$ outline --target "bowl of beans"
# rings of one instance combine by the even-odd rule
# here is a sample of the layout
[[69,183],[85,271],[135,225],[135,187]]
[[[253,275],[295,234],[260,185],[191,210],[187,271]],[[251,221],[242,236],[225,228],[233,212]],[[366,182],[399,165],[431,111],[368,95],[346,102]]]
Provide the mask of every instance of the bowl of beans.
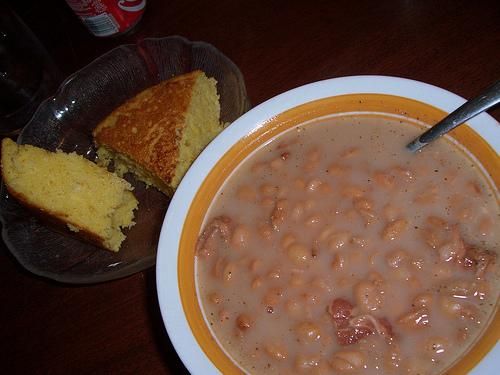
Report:
[[411,154],[404,146],[466,100],[435,86],[402,78],[378,76],[357,76],[331,79],[302,86],[268,100],[237,119],[206,148],[187,173],[169,205],[160,236],[156,269],[158,296],[163,319],[173,345],[191,374],[228,373],[402,374],[493,373],[500,363],[498,299],[500,290],[498,256],[500,239],[499,170],[500,126],[494,118],[484,113],[419,151]]

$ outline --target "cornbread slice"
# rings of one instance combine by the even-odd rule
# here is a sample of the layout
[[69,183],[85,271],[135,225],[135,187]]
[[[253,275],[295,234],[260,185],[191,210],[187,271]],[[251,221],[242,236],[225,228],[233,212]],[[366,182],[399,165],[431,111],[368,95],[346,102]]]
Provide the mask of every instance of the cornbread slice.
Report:
[[215,79],[209,78],[201,71],[197,70],[162,82],[145,90],[116,109],[96,127],[93,134],[101,164],[107,166],[112,160],[117,174],[121,176],[127,172],[131,172],[140,180],[157,188],[167,195],[171,195],[191,164],[203,149],[223,128],[220,122],[220,108]]
[[81,237],[106,249],[117,252],[126,236],[120,230],[134,225],[134,210],[139,205],[132,192],[133,188],[128,182],[75,153],[68,154],[61,151],[53,152],[29,145],[19,145],[7,138],[2,141],[1,159],[3,179],[9,193],[26,206],[55,223],[63,224]]

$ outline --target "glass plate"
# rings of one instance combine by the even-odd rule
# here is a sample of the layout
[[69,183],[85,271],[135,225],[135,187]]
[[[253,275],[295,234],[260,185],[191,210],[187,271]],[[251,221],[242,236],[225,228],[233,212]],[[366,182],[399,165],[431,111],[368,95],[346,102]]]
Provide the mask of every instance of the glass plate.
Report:
[[[217,86],[221,104],[221,120],[229,124],[250,108],[243,77],[236,65],[213,46],[203,42],[191,42],[182,37],[173,37],[145,39],[136,44],[120,46],[103,55],[65,80],[54,96],[43,102],[17,139],[19,144],[30,144],[50,150],[61,149],[66,152],[74,151],[93,161],[96,157],[91,134],[94,127],[115,108],[141,91],[166,79],[198,69],[217,80]],[[3,226],[2,236],[8,248],[23,267],[35,274],[65,283],[95,283],[124,277],[154,265],[156,259],[157,243],[163,219],[170,200],[153,188],[146,188],[144,184],[126,176],[135,188],[134,193],[139,201],[139,208],[136,212],[136,225],[126,232],[127,236],[118,254],[104,250],[46,226],[33,216],[8,194],[2,182],[0,197],[0,216]]]

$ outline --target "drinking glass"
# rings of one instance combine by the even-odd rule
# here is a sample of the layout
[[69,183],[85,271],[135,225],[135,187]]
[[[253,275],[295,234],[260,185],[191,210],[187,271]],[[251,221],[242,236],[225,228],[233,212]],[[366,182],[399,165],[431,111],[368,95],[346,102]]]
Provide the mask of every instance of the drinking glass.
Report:
[[14,11],[6,5],[0,3],[0,136],[15,136],[24,126],[28,122],[38,106],[42,101],[54,93],[61,80],[61,74],[40,41]]

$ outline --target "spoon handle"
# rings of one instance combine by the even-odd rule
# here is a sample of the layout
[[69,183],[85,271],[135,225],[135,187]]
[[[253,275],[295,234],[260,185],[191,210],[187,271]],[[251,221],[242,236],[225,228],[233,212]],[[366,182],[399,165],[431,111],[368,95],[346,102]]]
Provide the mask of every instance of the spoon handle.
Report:
[[435,139],[448,132],[470,119],[494,106],[500,102],[500,81],[497,82],[485,90],[480,94],[471,100],[465,103],[411,142],[406,146],[410,151],[414,152],[419,150]]

